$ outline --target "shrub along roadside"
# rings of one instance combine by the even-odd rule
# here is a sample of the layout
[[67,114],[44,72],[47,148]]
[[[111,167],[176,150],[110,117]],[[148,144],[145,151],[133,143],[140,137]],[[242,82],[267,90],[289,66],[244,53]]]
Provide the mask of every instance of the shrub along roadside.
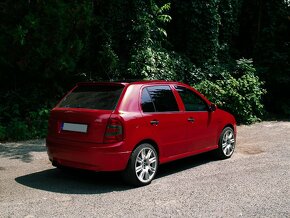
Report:
[[8,125],[4,125],[4,123],[0,123],[0,141],[11,140],[24,140],[36,138],[43,138],[46,136],[47,130],[49,111],[50,110],[46,108],[42,108],[38,110],[37,111],[29,112],[25,118],[23,120],[19,117],[15,117],[11,119],[9,123],[6,124]]
[[[197,83],[193,86],[213,102],[217,104],[220,108],[230,112],[236,117],[238,123],[249,124],[260,120],[264,110],[261,98],[267,92],[262,88],[263,84],[255,74],[256,71],[251,60],[243,59],[237,61],[236,68],[233,73],[219,66],[210,68],[210,70],[213,76],[207,79],[203,79],[202,82]],[[47,122],[50,108],[55,104],[55,100],[53,103],[46,103],[46,106],[42,106],[38,110],[36,106],[31,110],[23,110],[24,106],[22,105],[15,104],[16,99],[10,98],[10,102],[4,107],[0,107],[0,111],[2,116],[0,120],[0,141],[9,140],[24,140],[34,138],[42,138],[46,136],[47,130]],[[160,74],[152,74],[150,79],[169,79],[164,77],[166,74],[158,71]],[[172,80],[180,80],[181,72],[177,73],[178,69],[173,68],[171,72],[174,72]],[[191,81],[195,81],[195,77],[190,77]],[[30,105],[28,101],[26,105]]]
[[220,108],[230,112],[235,115],[236,119],[238,123],[250,124],[254,122],[260,121],[260,117],[263,115],[264,109],[262,102],[262,96],[267,92],[262,87],[264,83],[260,81],[258,76],[255,75],[255,68],[254,68],[251,60],[243,59],[239,59],[237,63],[236,71],[232,74],[224,70],[220,75],[222,79],[216,79],[215,81],[205,80],[200,83],[195,85],[194,87],[212,101],[212,102],[217,104]]

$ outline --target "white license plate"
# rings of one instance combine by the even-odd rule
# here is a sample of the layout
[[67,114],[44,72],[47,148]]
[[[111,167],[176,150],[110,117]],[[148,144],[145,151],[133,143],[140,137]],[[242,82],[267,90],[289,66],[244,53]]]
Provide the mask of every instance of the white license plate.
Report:
[[83,124],[67,123],[63,123],[62,128],[62,130],[66,131],[70,131],[79,132],[86,133],[87,131],[88,124],[87,126],[87,124]]

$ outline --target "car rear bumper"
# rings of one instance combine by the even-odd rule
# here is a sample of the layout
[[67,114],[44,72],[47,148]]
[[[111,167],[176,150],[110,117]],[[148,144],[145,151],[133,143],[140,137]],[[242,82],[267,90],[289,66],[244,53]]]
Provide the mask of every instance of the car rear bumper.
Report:
[[130,151],[123,151],[119,148],[123,147],[123,142],[112,144],[105,144],[85,143],[81,142],[56,139],[47,138],[46,141],[47,151],[49,158],[53,165],[60,166],[64,166],[95,171],[120,171],[125,169],[127,165],[128,160],[130,156]]

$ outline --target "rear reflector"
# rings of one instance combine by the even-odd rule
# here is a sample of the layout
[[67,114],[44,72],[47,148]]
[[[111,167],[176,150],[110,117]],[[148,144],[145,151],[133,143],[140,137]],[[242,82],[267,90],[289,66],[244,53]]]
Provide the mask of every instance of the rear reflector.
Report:
[[110,119],[109,119],[108,123],[104,137],[104,143],[111,143],[118,142],[123,140],[123,127],[121,121],[117,119],[112,118]]

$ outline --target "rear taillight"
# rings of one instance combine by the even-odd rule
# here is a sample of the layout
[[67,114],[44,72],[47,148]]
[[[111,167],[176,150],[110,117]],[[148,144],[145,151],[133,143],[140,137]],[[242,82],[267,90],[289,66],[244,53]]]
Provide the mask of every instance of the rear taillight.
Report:
[[106,130],[104,137],[104,143],[111,143],[118,142],[123,140],[123,126],[120,120],[112,118],[110,118],[107,125]]

